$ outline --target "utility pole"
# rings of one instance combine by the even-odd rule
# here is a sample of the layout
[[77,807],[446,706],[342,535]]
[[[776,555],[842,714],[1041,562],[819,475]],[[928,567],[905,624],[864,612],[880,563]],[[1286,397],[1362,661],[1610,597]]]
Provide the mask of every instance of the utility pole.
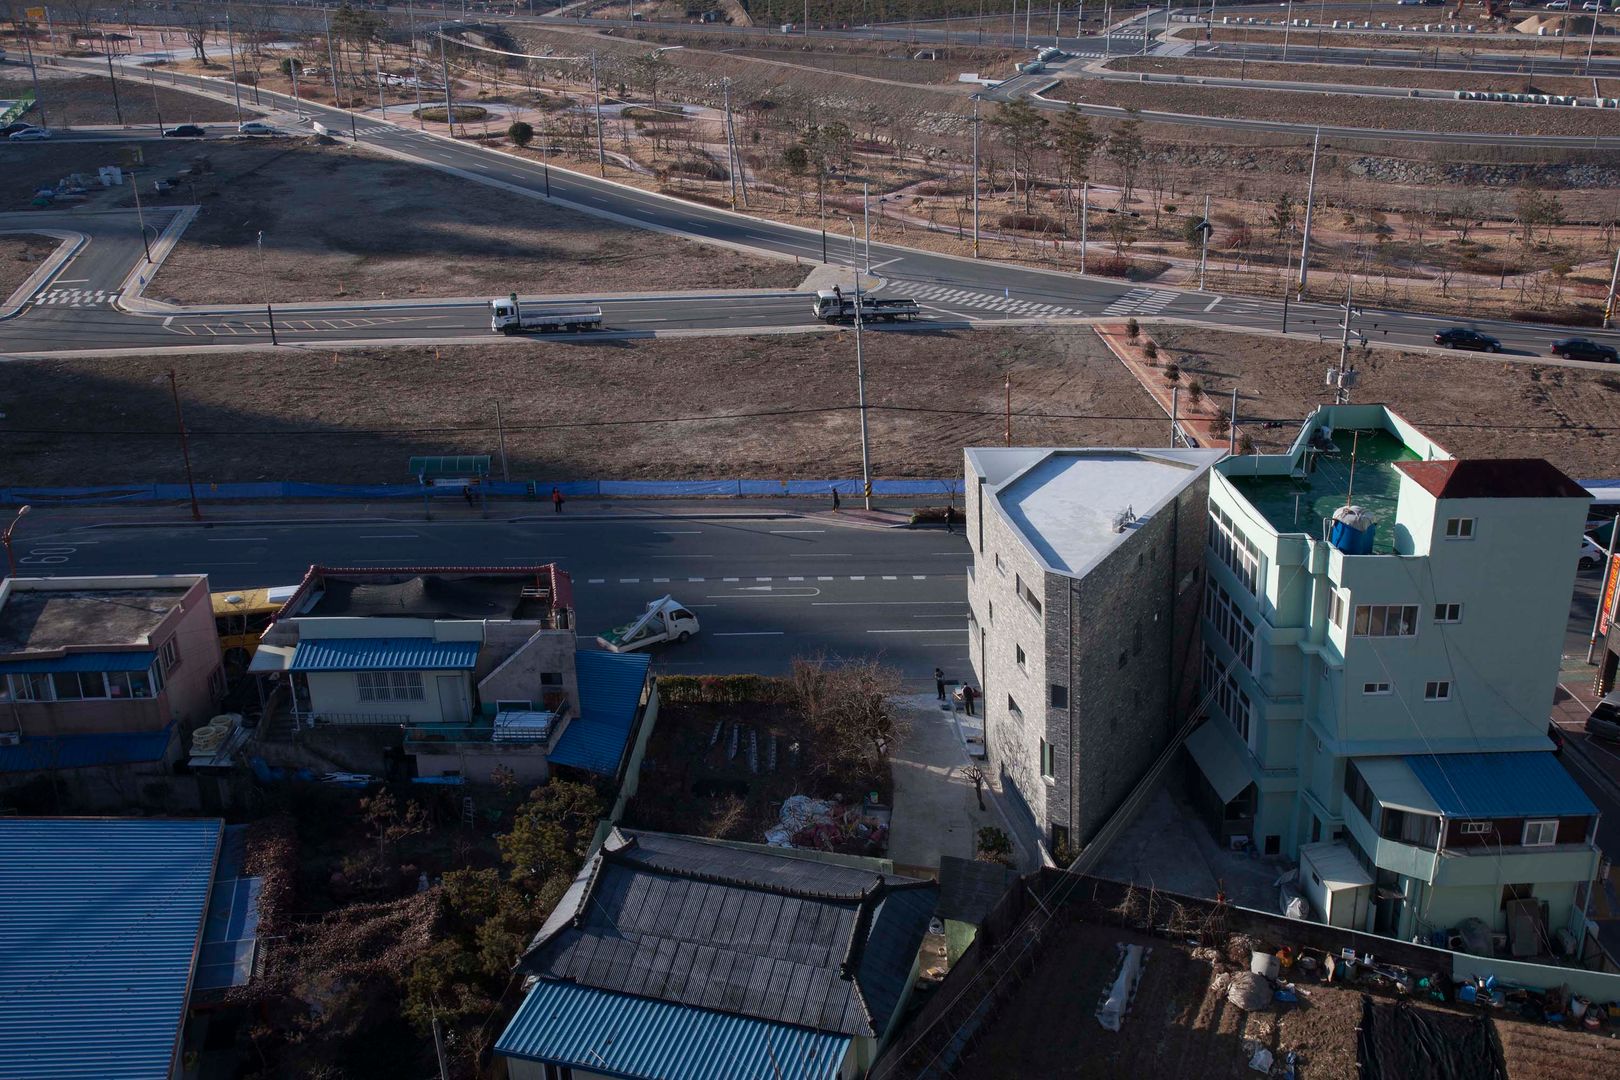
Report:
[[1285,31],[1282,50],[1282,60],[1286,61],[1288,56],[1288,51],[1292,22],[1292,0],[1288,0],[1285,21]]
[[40,89],[35,62],[31,46],[31,25],[25,20],[22,31],[28,64],[33,84],[35,104],[40,113],[41,127],[48,127],[48,122]]
[[975,259],[979,257],[979,111],[980,95],[975,93],[972,97],[973,106],[972,139],[972,253]]
[[12,546],[13,534],[21,519],[30,512],[32,506],[24,504],[18,511],[10,523],[0,535],[0,544],[3,544],[7,560],[9,576],[15,577],[17,573],[17,564]]
[[110,79],[117,123],[122,126],[123,122],[112,56],[110,42],[106,42],[106,56]]
[[414,14],[414,0],[410,0],[408,7],[409,28],[411,47],[411,70],[415,93],[417,118],[419,122],[419,130],[425,130],[425,120],[422,116],[421,77],[418,65],[418,40],[415,33]]
[[498,450],[500,455],[502,478],[503,482],[510,482],[508,462],[504,438],[504,427],[500,402],[498,398],[494,403],[498,438]]
[[[863,346],[862,338],[863,314],[861,274],[855,274],[855,331],[858,389],[859,423],[860,428],[863,486],[863,504],[865,509],[871,510],[872,487],[870,464],[868,424],[866,403]],[[852,265],[854,261],[855,231],[854,222],[850,218],[852,255]]]
[[724,100],[726,140],[728,149],[728,173],[730,181],[730,204],[733,211],[738,210],[737,189],[738,154],[735,146],[729,92],[731,82],[730,78],[722,78]]
[[1112,21],[1111,16],[1112,12],[1111,3],[1105,4],[1105,60],[1111,56]]
[[1591,20],[1591,29],[1589,37],[1589,44],[1585,67],[1586,74],[1590,75],[1598,21],[1595,13]]
[[[263,230],[258,230],[256,242],[261,271],[261,276],[264,280],[268,289],[269,285],[268,276],[264,274],[263,251]],[[273,347],[278,344],[273,318],[273,305],[267,300],[266,308],[268,327]]]
[[1208,240],[1212,227],[1209,216],[1210,212],[1210,196],[1206,194],[1204,202],[1204,213],[1200,228],[1201,240],[1201,246],[1199,266],[1199,291],[1205,291],[1205,278]]
[[450,136],[454,139],[454,128],[451,83],[446,51],[444,34],[441,30],[438,34],[440,43],[442,72],[445,84],[446,122],[449,127]]
[[147,265],[152,263],[152,259],[149,242],[144,219],[144,213],[140,199],[138,181],[132,170],[126,173],[130,178],[137,209],[139,227],[141,231]]
[[1169,445],[1174,448],[1177,443],[1177,437],[1179,429],[1178,420],[1179,394],[1179,386],[1172,383],[1171,392],[1172,396],[1170,412],[1171,428]]
[[1608,296],[1606,300],[1602,325],[1605,330],[1611,328],[1616,299],[1617,287],[1620,287],[1620,249],[1617,249]]
[[188,438],[177,388],[175,371],[171,368],[168,373],[176,415],[184,466],[190,497],[191,512],[193,520],[202,520],[198,503],[189,454]]
[[164,126],[161,114],[161,110],[155,81],[152,77],[151,69],[149,67],[149,84],[152,91],[154,102],[154,110],[156,117],[156,125],[160,138],[164,132]]
[[1314,201],[1314,185],[1320,147],[1320,127],[1315,132],[1311,165],[1308,184],[1303,235],[1301,261],[1298,283],[1298,293],[1302,299],[1307,283],[1310,240]]
[[1213,22],[1215,14],[1216,4],[1216,0],[1211,0],[1211,3],[1206,31],[1206,42],[1213,42]]
[[1080,209],[1080,273],[1084,275],[1086,271],[1088,220],[1089,181],[1084,181]]
[[1335,404],[1347,404],[1349,400],[1349,390],[1346,384],[1346,375],[1353,310],[1351,303],[1354,277],[1348,274],[1342,326],[1341,349],[1339,359]]
[[1288,318],[1290,295],[1292,291],[1290,279],[1292,275],[1292,265],[1291,261],[1292,253],[1291,245],[1285,243],[1285,270],[1282,293],[1282,317],[1281,332],[1286,335],[1288,331]]
[[233,88],[235,97],[235,107],[239,126],[242,122],[241,84],[238,77],[234,44],[234,38],[229,11],[227,10],[226,21],[228,50],[230,57]]
[[870,254],[871,233],[869,211],[869,182],[863,180],[863,225],[865,238],[864,243],[864,272],[870,274],[871,267]]
[[1229,442],[1228,451],[1229,455],[1235,454],[1236,447],[1238,392],[1237,386],[1235,384],[1232,390],[1231,403],[1229,414]]
[[1004,411],[1004,446],[1011,447],[1011,396],[1010,373],[1004,377],[1005,406]]
[[1026,0],[1026,17],[1024,35],[1024,46],[1027,50],[1030,46],[1031,22],[1032,15],[1033,0]]
[[593,52],[591,65],[595,98],[595,121],[598,152],[599,175],[605,178],[605,150],[601,112],[601,94],[597,52]]

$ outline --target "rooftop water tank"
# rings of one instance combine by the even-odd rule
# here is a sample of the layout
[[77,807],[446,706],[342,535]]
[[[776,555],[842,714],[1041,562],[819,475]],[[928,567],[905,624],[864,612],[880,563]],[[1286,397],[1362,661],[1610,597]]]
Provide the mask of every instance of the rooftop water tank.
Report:
[[1336,548],[1347,555],[1363,555],[1371,553],[1376,529],[1376,522],[1374,516],[1360,507],[1351,505],[1340,508],[1334,512],[1328,541]]

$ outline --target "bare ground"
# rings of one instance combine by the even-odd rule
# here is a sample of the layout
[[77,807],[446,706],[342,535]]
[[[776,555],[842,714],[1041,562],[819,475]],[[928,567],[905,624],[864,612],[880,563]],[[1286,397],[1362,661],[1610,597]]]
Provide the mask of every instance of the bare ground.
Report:
[[[1390,33],[1321,31],[1314,27],[1293,32],[1290,39],[1299,45],[1328,48],[1380,48],[1405,49],[1433,56],[1437,46],[1441,59],[1448,60],[1465,59],[1472,53],[1525,53],[1584,56],[1586,45],[1584,33],[1578,42],[1574,36],[1566,37],[1563,49],[1558,38],[1533,36],[1482,38],[1460,35],[1426,35],[1421,32]],[[1283,30],[1280,16],[1277,25],[1267,28],[1214,27],[1214,40],[1282,44]],[[1393,24],[1449,23],[1457,20],[1430,16],[1392,13],[1375,19]],[[1620,46],[1600,39],[1595,45],[1594,56],[1613,55]],[[1193,34],[1189,28],[1179,36],[1189,37]],[[1591,24],[1582,22],[1582,30],[1589,30]]]
[[[1230,61],[1185,58],[1129,57],[1113,60],[1108,67],[1124,71],[1231,78],[1242,76],[1254,80],[1301,81],[1329,84],[1460,90],[1491,90],[1524,93],[1564,94],[1591,97],[1594,83],[1589,79],[1540,75],[1398,69],[1303,63],[1249,63],[1236,66]],[[1599,79],[1599,92],[1604,96],[1615,96],[1620,80]]]
[[1620,119],[1610,110],[1465,102],[1444,102],[1193,86],[1144,85],[1073,79],[1064,81],[1044,95],[1053,99],[1205,116],[1234,117],[1306,124],[1320,122],[1328,108],[1335,124],[1362,128],[1439,131],[1468,130],[1505,134],[1594,136],[1620,133]]
[[4,303],[11,294],[38,269],[39,265],[57,246],[60,241],[47,237],[6,235],[0,237],[0,305]]
[[[1544,457],[1574,477],[1611,476],[1620,451],[1620,373],[1475,358],[1477,354],[1438,355],[1378,350],[1356,350],[1351,357],[1360,378],[1352,399],[1387,404],[1456,455],[1480,457]],[[1317,405],[1332,400],[1322,377],[1328,365],[1337,363],[1338,346],[1172,325],[1155,325],[1144,328],[1182,368],[1184,389],[1195,377],[1212,399],[1225,403],[1235,382],[1239,391],[1239,427],[1263,453],[1284,450],[1298,433],[1298,421]],[[1267,419],[1280,425],[1265,428]]]
[[[751,256],[637,229],[348,147],[281,141],[207,145],[213,171],[196,185],[203,209],[147,291],[150,297],[197,303],[317,300],[345,297],[474,296],[526,292],[565,294],[677,288],[791,288],[807,273],[792,262]],[[262,261],[256,245],[261,230],[265,239]]]
[[[412,453],[495,453],[494,401],[502,402],[511,472],[515,478],[818,478],[859,476],[860,456],[852,335],[827,333],[796,336],[697,338],[596,344],[533,340],[478,346],[248,354],[23,362],[0,365],[0,401],[28,423],[0,427],[0,485],[183,480],[165,372],[177,367],[198,482],[282,479],[375,482],[401,481]],[[1003,442],[1004,376],[1013,378],[1013,439],[1026,444],[1164,445],[1169,422],[1088,328],[1045,331],[885,332],[865,335],[872,456],[876,476],[951,476],[960,473],[962,447]]]
[[[119,78],[116,106],[110,79],[85,76],[63,78],[42,77],[40,86],[46,124],[51,127],[106,124],[155,125],[160,116],[165,127],[195,122],[234,121],[236,114],[232,105],[164,87],[147,79]],[[15,98],[32,89],[32,82],[25,78],[0,79],[0,98]],[[22,118],[28,122],[40,124],[40,112],[38,106]]]

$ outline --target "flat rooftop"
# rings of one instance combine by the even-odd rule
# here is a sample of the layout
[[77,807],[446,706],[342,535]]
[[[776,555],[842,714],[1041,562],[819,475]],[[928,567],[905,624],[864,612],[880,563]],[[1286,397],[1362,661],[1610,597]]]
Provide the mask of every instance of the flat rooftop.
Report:
[[1208,450],[1061,449],[1031,452],[1040,455],[1031,465],[1012,476],[994,492],[1008,521],[1018,528],[1037,553],[1054,571],[1075,575],[1084,573],[1120,544],[1154,512],[1200,476],[1225,451]]
[[537,594],[536,587],[543,584],[534,575],[448,574],[347,575],[340,571],[321,575],[321,591],[312,605],[296,614],[307,617],[402,617],[444,620],[543,620],[553,611],[549,580],[543,582],[548,595]]
[[75,646],[148,645],[150,636],[187,593],[186,587],[158,587],[91,589],[18,589],[9,593],[0,609],[0,654],[40,652]]
[[[1348,501],[1372,513],[1377,523],[1373,547],[1375,555],[1393,552],[1395,519],[1400,480],[1396,462],[1414,462],[1422,459],[1400,439],[1383,428],[1361,429],[1337,428],[1331,437],[1314,438],[1305,453],[1303,475],[1281,476],[1227,475],[1233,485],[1279,534],[1304,533],[1323,540],[1322,522]],[[1353,483],[1351,473],[1352,449],[1355,463]]]

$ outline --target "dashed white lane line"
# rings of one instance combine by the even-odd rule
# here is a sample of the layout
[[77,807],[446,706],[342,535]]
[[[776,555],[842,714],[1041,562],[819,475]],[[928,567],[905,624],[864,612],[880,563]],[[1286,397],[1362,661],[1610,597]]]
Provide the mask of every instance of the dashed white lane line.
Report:
[[756,631],[754,632],[716,632],[709,635],[715,637],[738,637],[761,636],[783,636],[785,631]]

